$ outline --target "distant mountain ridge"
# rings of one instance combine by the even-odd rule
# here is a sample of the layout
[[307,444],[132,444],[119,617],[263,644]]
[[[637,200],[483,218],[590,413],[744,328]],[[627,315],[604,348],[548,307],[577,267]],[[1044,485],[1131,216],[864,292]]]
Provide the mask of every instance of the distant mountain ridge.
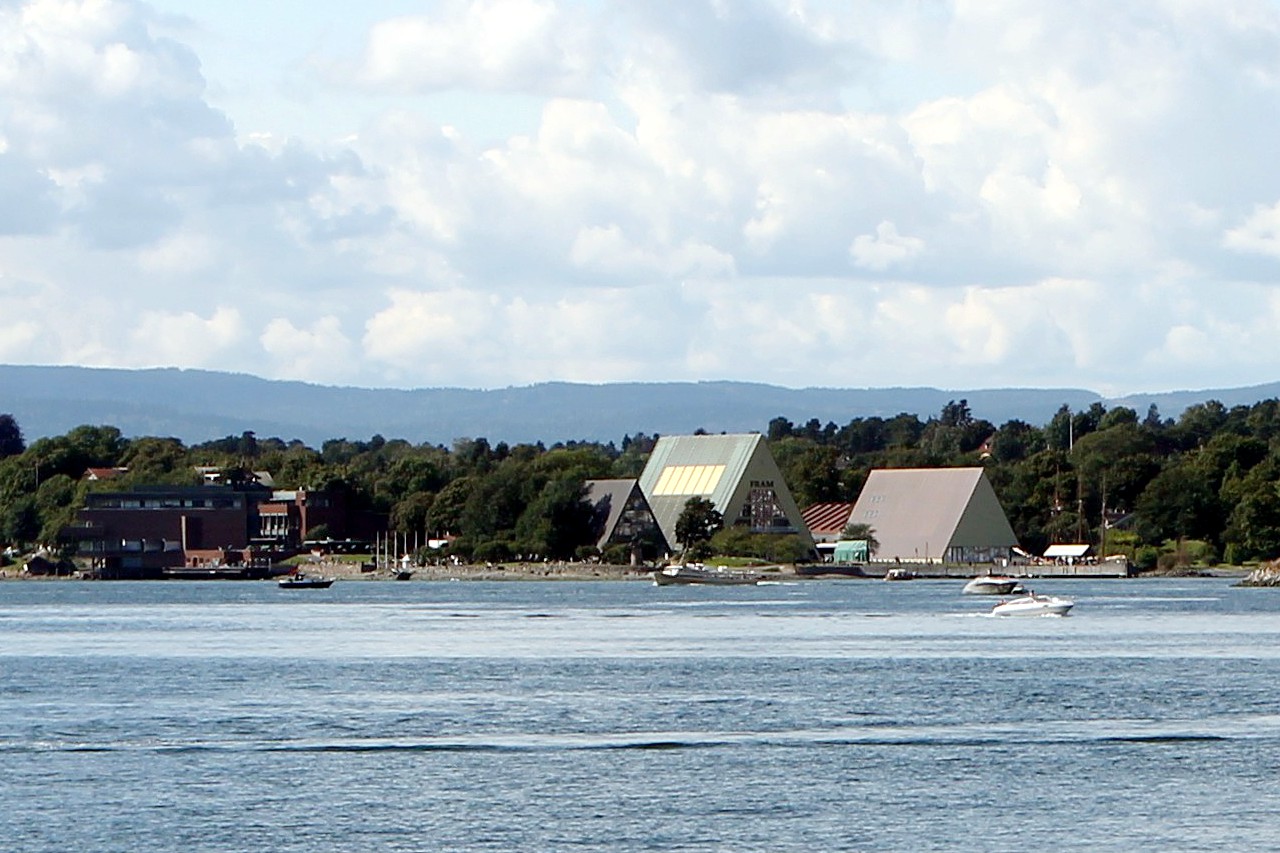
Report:
[[926,420],[950,401],[966,399],[974,416],[999,424],[1016,418],[1038,426],[1046,424],[1064,403],[1077,411],[1097,402],[1133,407],[1142,416],[1153,402],[1164,417],[1177,417],[1187,406],[1213,399],[1230,407],[1280,396],[1280,383],[1223,390],[1162,392],[1107,400],[1097,393],[1080,389],[793,388],[733,381],[584,384],[555,382],[492,390],[437,388],[406,390],[354,388],[265,379],[243,374],[172,368],[133,370],[73,367],[0,365],[0,412],[13,413],[28,440],[62,434],[81,424],[117,426],[126,436],[174,436],[189,444],[253,430],[258,436],[300,440],[314,448],[331,438],[367,439],[376,434],[418,443],[449,444],[455,439],[484,437],[492,442],[620,441],[623,435],[766,431],[769,421],[781,415],[801,425],[811,419],[843,425],[856,418],[909,413]]

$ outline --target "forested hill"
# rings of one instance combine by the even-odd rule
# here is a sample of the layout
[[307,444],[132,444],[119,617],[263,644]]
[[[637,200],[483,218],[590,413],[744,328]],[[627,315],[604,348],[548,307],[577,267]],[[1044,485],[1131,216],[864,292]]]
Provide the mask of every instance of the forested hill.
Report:
[[491,390],[444,388],[408,390],[365,389],[268,380],[247,375],[195,370],[165,369],[132,370],[0,365],[0,410],[14,415],[28,440],[63,434],[80,424],[113,425],[129,436],[170,436],[194,443],[248,431],[317,446],[329,438],[384,437],[445,444],[462,437],[510,442],[615,441],[628,434],[682,434],[701,429],[711,432],[764,431],[771,419],[781,416],[802,423],[814,419],[843,425],[854,418],[889,417],[906,412],[924,419],[937,414],[949,401],[965,399],[975,416],[999,424],[1015,419],[1044,426],[1064,403],[1076,411],[1097,402],[1131,407],[1142,414],[1153,401],[1164,417],[1175,417],[1189,405],[1213,399],[1230,406],[1280,396],[1280,384],[1227,390],[1140,395],[1112,401],[1082,389],[789,388],[740,382],[572,384],[555,383]]

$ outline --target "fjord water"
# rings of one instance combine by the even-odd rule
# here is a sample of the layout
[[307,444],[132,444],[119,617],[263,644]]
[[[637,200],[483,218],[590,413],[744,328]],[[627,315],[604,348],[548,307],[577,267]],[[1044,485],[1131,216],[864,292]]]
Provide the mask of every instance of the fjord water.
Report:
[[988,616],[992,598],[960,596],[960,582],[811,581],[754,587],[655,587],[646,583],[339,583],[329,590],[283,591],[268,583],[0,582],[0,847],[8,851],[691,850],[1263,850],[1280,845],[1280,590],[1236,588],[1219,579],[1039,582],[1036,589],[1076,598],[1070,617],[1004,619]]

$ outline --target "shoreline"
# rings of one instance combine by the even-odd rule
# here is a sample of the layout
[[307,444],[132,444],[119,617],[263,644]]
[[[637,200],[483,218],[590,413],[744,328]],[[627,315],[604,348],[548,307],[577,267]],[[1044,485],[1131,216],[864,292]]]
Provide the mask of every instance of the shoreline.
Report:
[[[398,580],[390,570],[366,571],[359,562],[335,561],[318,561],[297,566],[299,572],[347,581],[370,582],[427,582],[504,581],[508,582],[571,581],[652,582],[651,574],[661,567],[563,562],[412,567],[409,580]],[[1176,577],[1189,579],[1244,578],[1254,569],[1233,566],[1145,572],[1126,577],[1104,576],[1095,577],[1077,576],[1031,575],[1019,576],[1034,580],[1111,579],[1118,581]],[[871,581],[882,581],[880,574],[852,575],[834,572],[829,574],[799,574],[794,566],[741,567],[745,570],[760,572],[766,579],[787,582],[832,579]],[[25,575],[20,567],[11,566],[0,570],[0,581],[58,581],[91,580],[79,572],[67,575]],[[919,576],[916,580],[964,580],[964,575]],[[213,579],[185,579],[206,583]]]

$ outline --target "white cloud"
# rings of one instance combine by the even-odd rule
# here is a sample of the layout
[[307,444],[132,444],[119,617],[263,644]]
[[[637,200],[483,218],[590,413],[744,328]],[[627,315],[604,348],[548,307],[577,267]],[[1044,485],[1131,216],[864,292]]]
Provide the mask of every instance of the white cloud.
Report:
[[1241,225],[1226,232],[1223,238],[1223,246],[1239,251],[1259,254],[1280,258],[1280,201],[1269,207],[1258,207]]
[[760,2],[727,3],[716,0],[650,0],[644,3],[620,4],[618,14],[633,27],[628,51],[629,60],[659,76],[673,89],[762,96],[793,95],[802,91],[817,92],[840,82],[860,56],[839,32],[808,16],[800,3]]
[[543,0],[455,0],[438,4],[433,14],[401,17],[380,22],[371,29],[358,77],[367,87],[397,91],[431,91],[457,88],[522,91],[579,91],[586,88],[593,52],[586,27],[573,16],[562,13],[556,3]]
[[287,318],[276,318],[269,322],[260,337],[261,345],[272,360],[271,378],[336,382],[354,375],[354,350],[351,340],[343,333],[338,317],[326,316],[318,319],[307,328],[300,328]]
[[[386,365],[403,382],[415,385],[436,385],[463,380],[465,384],[487,387],[540,381],[550,375],[560,379],[600,381],[621,377],[638,379],[655,359],[642,345],[670,327],[662,320],[672,309],[660,303],[645,309],[654,296],[642,292],[610,290],[570,297],[538,298],[483,296],[464,291],[420,292],[397,291],[390,294],[390,305],[369,320],[363,342],[366,356]],[[465,363],[458,363],[458,351],[469,353]],[[512,352],[522,353],[518,363],[512,363]]]
[[177,313],[158,311],[146,311],[131,329],[117,330],[127,336],[131,351],[128,359],[133,366],[162,366],[176,364],[187,366],[212,367],[226,357],[227,353],[242,344],[248,335],[248,329],[239,311],[231,307],[220,307],[207,317],[188,311]]
[[734,269],[733,258],[710,246],[699,244],[665,247],[660,251],[648,251],[632,245],[616,224],[602,227],[590,227],[581,229],[570,247],[569,256],[571,263],[588,273],[599,273],[614,280],[649,279],[656,275],[681,277],[686,276],[732,275]]
[[149,274],[180,276],[207,270],[215,263],[217,247],[206,235],[191,233],[173,234],[152,246],[140,250],[137,255],[139,268]]
[[[1268,333],[1280,320],[1273,291],[1280,248],[1280,183],[1271,143],[1280,131],[1280,10],[1256,2],[1048,5],[1027,1],[922,5],[904,1],[863,8],[831,0],[617,4],[569,0],[449,0],[407,17],[399,4],[326,5],[273,36],[272,50],[224,10],[214,37],[165,13],[193,14],[176,0],[11,0],[0,5],[0,309],[23,320],[1,354],[13,360],[129,365],[168,363],[362,384],[500,385],[549,379],[747,379],[788,384],[1081,385],[1123,390],[1274,380]],[[229,69],[254,46],[256,76],[231,99],[205,69]]]
[[850,248],[850,252],[856,265],[874,271],[882,271],[915,257],[925,250],[925,242],[918,238],[900,235],[892,222],[883,221],[878,224],[874,235],[868,234],[858,235]]

